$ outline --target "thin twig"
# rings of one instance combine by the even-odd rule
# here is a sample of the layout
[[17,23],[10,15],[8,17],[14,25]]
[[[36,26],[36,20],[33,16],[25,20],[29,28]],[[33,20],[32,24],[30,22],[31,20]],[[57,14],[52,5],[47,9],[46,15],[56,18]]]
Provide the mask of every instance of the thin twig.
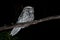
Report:
[[29,22],[17,24],[10,26],[6,26],[0,27],[0,31],[1,31],[14,28],[15,27],[27,27],[33,24],[36,24],[42,22],[51,20],[56,19],[60,19],[60,15],[56,15],[58,16],[53,16],[44,18],[37,20],[36,20]]

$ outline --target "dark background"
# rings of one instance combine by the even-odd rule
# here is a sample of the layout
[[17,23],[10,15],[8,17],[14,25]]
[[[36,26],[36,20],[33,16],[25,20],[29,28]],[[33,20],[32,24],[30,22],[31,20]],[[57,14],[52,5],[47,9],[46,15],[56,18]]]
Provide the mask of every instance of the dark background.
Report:
[[[26,6],[31,6],[34,7],[34,10],[35,10],[34,16],[35,15],[35,20],[37,20],[43,18],[51,16],[60,15],[60,6],[59,6],[59,1],[46,1],[47,0],[43,1],[43,0],[41,1],[41,0],[15,0],[14,2],[13,0],[7,1],[6,0],[5,1],[0,1],[0,2],[3,2],[0,4],[0,10],[1,12],[0,12],[0,26],[4,26],[5,23],[6,25],[11,25],[12,22],[15,24],[16,23],[17,19],[21,12],[21,13],[24,7]],[[46,36],[48,37],[48,34],[49,32],[58,32],[59,30],[60,19],[56,19],[56,20],[50,20],[50,21],[46,21],[46,22],[39,23],[35,25],[32,25],[27,28],[23,29],[18,34],[11,38],[15,38],[15,37],[18,37],[16,38],[17,40],[20,39],[20,40],[25,40],[26,39],[26,40],[34,40],[34,39],[40,39]],[[2,36],[4,33],[0,36],[1,38],[0,39],[3,39],[4,38],[4,36]],[[12,29],[11,29],[12,30]],[[57,30],[58,29],[58,30]],[[3,38],[2,37],[3,37]],[[47,39],[47,38],[46,39]]]

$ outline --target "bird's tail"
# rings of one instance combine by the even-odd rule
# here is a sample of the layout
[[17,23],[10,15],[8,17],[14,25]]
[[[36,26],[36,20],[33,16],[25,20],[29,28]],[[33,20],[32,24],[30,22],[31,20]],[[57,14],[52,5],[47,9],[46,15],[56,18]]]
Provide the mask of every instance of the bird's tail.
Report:
[[16,34],[20,31],[22,27],[14,27],[10,34],[10,35],[14,36]]

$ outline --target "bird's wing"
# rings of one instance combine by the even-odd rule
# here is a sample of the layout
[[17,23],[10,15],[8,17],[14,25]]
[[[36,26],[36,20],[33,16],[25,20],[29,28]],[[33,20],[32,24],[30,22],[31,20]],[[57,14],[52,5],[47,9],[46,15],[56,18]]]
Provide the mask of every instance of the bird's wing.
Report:
[[18,19],[17,23],[21,23],[28,22],[34,20],[34,8],[30,6],[26,6],[28,7],[25,7],[21,13],[21,14],[18,18]]
[[[28,6],[24,8],[21,14],[18,19],[17,23],[21,23],[28,22],[34,20],[34,9],[32,7]],[[13,30],[12,30],[10,35],[14,36],[16,34],[20,31],[22,27],[14,27]]]

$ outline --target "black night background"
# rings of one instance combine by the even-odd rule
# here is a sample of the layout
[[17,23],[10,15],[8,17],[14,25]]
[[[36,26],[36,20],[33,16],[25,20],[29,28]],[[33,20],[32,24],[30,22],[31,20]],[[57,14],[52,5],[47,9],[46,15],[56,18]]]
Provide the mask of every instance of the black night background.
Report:
[[[0,1],[1,2],[0,5],[0,27],[4,26],[5,25],[11,25],[11,23],[14,23],[15,24],[20,14],[25,6],[30,6],[34,7],[34,10],[35,20],[41,19],[47,17],[51,16],[60,15],[60,10],[59,1],[48,1],[44,0],[46,1],[40,0],[17,0],[13,1],[13,0],[8,1],[4,0],[5,1]],[[38,40],[42,39],[46,39],[49,37],[47,36],[52,34],[53,37],[54,34],[57,35],[53,32],[57,32],[58,34],[59,30],[59,25],[60,27],[59,23],[60,25],[60,19],[55,19],[57,20],[53,20],[47,21],[33,25],[30,25],[29,27],[22,29],[19,33],[14,36],[13,37],[9,35],[9,34],[12,29],[3,31],[0,32],[0,40],[34,40],[35,39],[37,40],[40,39]],[[49,33],[50,33],[51,34],[49,34]]]

